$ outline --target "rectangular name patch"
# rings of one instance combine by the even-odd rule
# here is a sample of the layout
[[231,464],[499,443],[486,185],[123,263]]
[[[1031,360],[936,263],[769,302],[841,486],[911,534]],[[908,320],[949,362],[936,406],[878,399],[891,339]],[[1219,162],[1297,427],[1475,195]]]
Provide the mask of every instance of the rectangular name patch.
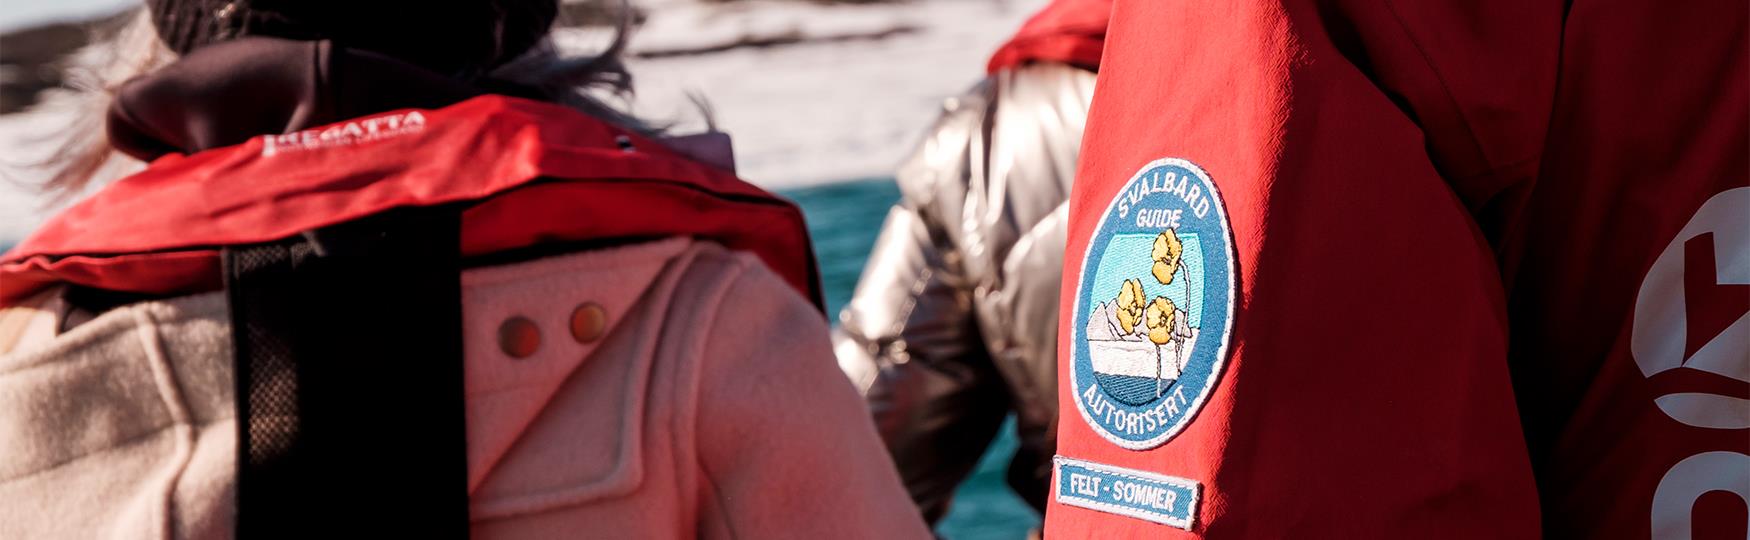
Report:
[[1200,483],[1190,480],[1058,456],[1054,456],[1054,463],[1058,502],[1069,505],[1132,517],[1152,522],[1190,530],[1194,522],[1200,491]]

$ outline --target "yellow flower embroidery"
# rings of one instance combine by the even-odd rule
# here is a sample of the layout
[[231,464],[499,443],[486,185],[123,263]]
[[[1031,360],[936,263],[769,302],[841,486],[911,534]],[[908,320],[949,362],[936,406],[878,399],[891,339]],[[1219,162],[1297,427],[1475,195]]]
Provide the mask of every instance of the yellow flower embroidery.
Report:
[[1148,305],[1145,316],[1145,324],[1148,329],[1148,337],[1150,341],[1158,345],[1163,345],[1171,341],[1176,314],[1176,306],[1171,300],[1163,296],[1158,296]]
[[1126,335],[1133,332],[1138,323],[1143,319],[1145,306],[1145,296],[1139,279],[1124,281],[1116,301],[1116,314],[1121,328]]
[[1174,231],[1170,229],[1161,233],[1154,241],[1152,252],[1153,264],[1150,272],[1161,284],[1170,284],[1178,267],[1183,248]]

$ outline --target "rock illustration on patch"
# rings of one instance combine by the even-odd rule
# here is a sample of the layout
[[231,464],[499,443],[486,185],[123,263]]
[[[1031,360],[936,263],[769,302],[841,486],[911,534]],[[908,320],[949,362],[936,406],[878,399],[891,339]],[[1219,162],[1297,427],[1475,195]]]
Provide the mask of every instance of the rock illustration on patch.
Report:
[[[1100,302],[1090,315],[1085,327],[1089,358],[1095,374],[1125,389],[1113,394],[1114,398],[1127,403],[1138,404],[1160,397],[1177,380],[1191,353],[1197,329],[1190,326],[1188,314],[1165,296],[1147,297],[1141,278],[1125,279],[1116,298],[1109,302]],[[1162,285],[1171,284],[1177,275],[1189,270],[1180,264],[1183,246],[1174,230],[1169,229],[1156,236],[1151,253],[1150,276]],[[1150,382],[1153,387],[1150,393],[1146,387]]]

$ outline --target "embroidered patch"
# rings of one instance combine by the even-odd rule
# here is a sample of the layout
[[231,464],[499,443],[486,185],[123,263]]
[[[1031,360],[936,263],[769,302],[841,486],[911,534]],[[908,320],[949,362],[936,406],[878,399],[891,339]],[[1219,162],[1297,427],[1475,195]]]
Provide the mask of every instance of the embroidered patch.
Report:
[[1057,491],[1056,499],[1059,503],[1126,516],[1189,530],[1194,524],[1201,486],[1195,481],[1057,456],[1054,460],[1054,475]]
[[1103,214],[1089,243],[1080,272],[1074,313],[1071,382],[1077,408],[1084,420],[1106,439],[1126,449],[1143,450],[1161,445],[1182,430],[1198,412],[1220,375],[1228,350],[1234,299],[1234,261],[1230,225],[1218,192],[1206,173],[1188,160],[1165,158],[1146,164],[1125,184]]

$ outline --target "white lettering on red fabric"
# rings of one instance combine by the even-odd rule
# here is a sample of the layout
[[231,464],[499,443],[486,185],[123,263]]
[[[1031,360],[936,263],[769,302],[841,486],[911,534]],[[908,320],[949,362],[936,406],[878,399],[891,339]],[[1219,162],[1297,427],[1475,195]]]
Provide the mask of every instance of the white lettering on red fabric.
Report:
[[394,113],[358,119],[315,129],[304,130],[286,134],[263,136],[261,155],[267,157],[297,151],[345,146],[374,141],[421,131],[428,122],[420,111],[411,111],[404,113]]
[[[1750,186],[1723,191],[1706,201],[1657,257],[1642,282],[1635,301],[1630,347],[1636,365],[1646,378],[1676,370],[1695,370],[1750,383],[1750,313],[1703,313],[1714,321],[1691,320],[1691,301],[1704,299],[1723,287],[1727,290],[1750,284]],[[1655,489],[1650,510],[1650,531],[1653,538],[1689,539],[1693,534],[1695,504],[1705,493],[1718,492],[1732,493],[1750,505],[1750,455],[1726,449],[1697,453],[1670,466]],[[1670,392],[1652,399],[1657,409],[1690,430],[1750,430],[1750,400],[1707,392]],[[1711,268],[1686,268],[1691,248],[1712,251]],[[1691,324],[1709,324],[1702,332],[1712,334],[1699,343],[1691,343]],[[1689,290],[1690,285],[1710,290]]]

